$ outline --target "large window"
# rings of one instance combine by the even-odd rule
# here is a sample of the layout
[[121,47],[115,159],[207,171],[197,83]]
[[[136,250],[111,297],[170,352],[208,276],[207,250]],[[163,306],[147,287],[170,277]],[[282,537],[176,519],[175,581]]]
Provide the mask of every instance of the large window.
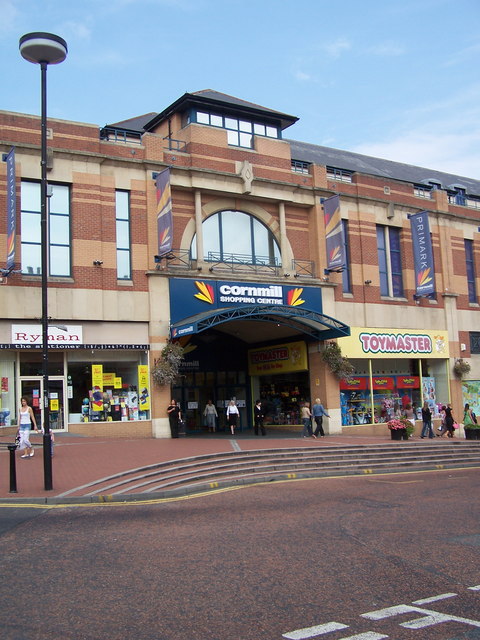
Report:
[[400,244],[400,229],[393,227],[388,227],[377,224],[377,244],[380,280],[380,292],[382,296],[389,297],[404,297]]
[[117,190],[115,194],[116,198],[116,246],[117,268],[117,279],[131,279],[131,253],[130,230],[130,205],[129,192]]
[[196,111],[191,114],[191,119],[195,122],[225,129],[227,130],[228,144],[248,148],[253,148],[253,136],[255,135],[273,138],[280,138],[278,127],[275,126],[249,120],[225,116],[213,113],[200,111]]
[[[204,251],[204,259],[208,261],[222,261],[227,262],[236,261],[251,264],[258,264],[279,265],[281,261],[279,248],[273,235],[267,227],[253,216],[239,211],[226,210],[215,214],[206,219],[202,224]],[[191,246],[192,258],[196,259],[196,237],[194,237]]]
[[[63,185],[50,184],[52,195],[47,198],[48,214],[49,243],[48,252],[48,271],[50,276],[71,276],[70,213],[70,187]],[[41,275],[41,204],[40,183],[22,181],[21,186],[21,252],[22,272],[26,274]]]
[[476,283],[476,273],[474,257],[474,248],[473,241],[465,239],[464,241],[465,249],[466,263],[466,267],[468,290],[468,294],[469,302],[473,303],[477,303],[478,301]]

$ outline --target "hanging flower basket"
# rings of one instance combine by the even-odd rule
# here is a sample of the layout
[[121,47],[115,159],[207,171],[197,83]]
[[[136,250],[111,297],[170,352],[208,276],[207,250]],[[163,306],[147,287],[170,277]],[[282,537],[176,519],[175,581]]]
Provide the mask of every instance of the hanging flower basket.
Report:
[[164,386],[173,384],[179,376],[179,372],[180,366],[183,360],[184,349],[177,343],[173,343],[169,342],[162,350],[160,358],[156,360],[152,371],[152,376],[155,383],[159,386]]
[[322,358],[336,377],[340,379],[349,379],[354,373],[355,369],[348,359],[342,355],[341,349],[337,343],[333,342],[326,342],[321,353]]
[[470,372],[471,368],[470,364],[462,358],[458,358],[460,359],[456,359],[453,368],[453,370],[456,376],[461,379],[465,375],[466,375]]

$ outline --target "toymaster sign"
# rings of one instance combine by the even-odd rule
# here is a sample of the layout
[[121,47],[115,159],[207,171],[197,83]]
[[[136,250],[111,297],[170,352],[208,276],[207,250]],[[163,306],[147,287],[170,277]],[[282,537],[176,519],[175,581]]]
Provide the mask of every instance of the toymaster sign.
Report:
[[184,279],[170,279],[170,307],[171,323],[178,323],[185,319],[185,326],[178,329],[176,337],[194,332],[193,324],[189,324],[188,319],[203,313],[221,309],[250,305],[265,305],[269,306],[280,305],[305,308],[320,313],[322,312],[322,302],[320,289],[313,287],[294,287],[274,284]]

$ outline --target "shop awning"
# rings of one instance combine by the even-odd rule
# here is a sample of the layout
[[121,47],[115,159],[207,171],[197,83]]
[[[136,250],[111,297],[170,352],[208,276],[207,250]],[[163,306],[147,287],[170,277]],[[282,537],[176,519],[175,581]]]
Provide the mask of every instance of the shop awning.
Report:
[[305,308],[283,305],[246,305],[234,308],[220,309],[213,309],[181,320],[171,325],[171,337],[176,338],[193,334],[200,333],[231,321],[250,320],[280,324],[291,328],[316,340],[324,340],[333,338],[350,336],[350,327],[331,317]]

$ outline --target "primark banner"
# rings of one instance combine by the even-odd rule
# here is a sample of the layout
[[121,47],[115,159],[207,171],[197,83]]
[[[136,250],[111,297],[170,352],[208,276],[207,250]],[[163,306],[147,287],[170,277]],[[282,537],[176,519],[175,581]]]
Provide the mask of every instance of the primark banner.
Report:
[[13,146],[6,157],[7,169],[7,257],[6,266],[7,270],[13,270],[15,266],[15,247],[16,225],[16,185],[15,162],[15,149]]
[[342,222],[340,212],[340,203],[338,194],[323,201],[326,238],[327,269],[331,271],[341,271],[345,266],[344,243]]
[[416,296],[427,296],[435,293],[435,289],[434,266],[432,244],[429,226],[428,211],[424,211],[409,216],[411,225],[413,243],[414,263],[416,290]]
[[162,256],[166,253],[170,252],[172,248],[172,206],[170,180],[170,170],[166,169],[156,176],[157,201],[157,222],[158,244],[158,255]]

